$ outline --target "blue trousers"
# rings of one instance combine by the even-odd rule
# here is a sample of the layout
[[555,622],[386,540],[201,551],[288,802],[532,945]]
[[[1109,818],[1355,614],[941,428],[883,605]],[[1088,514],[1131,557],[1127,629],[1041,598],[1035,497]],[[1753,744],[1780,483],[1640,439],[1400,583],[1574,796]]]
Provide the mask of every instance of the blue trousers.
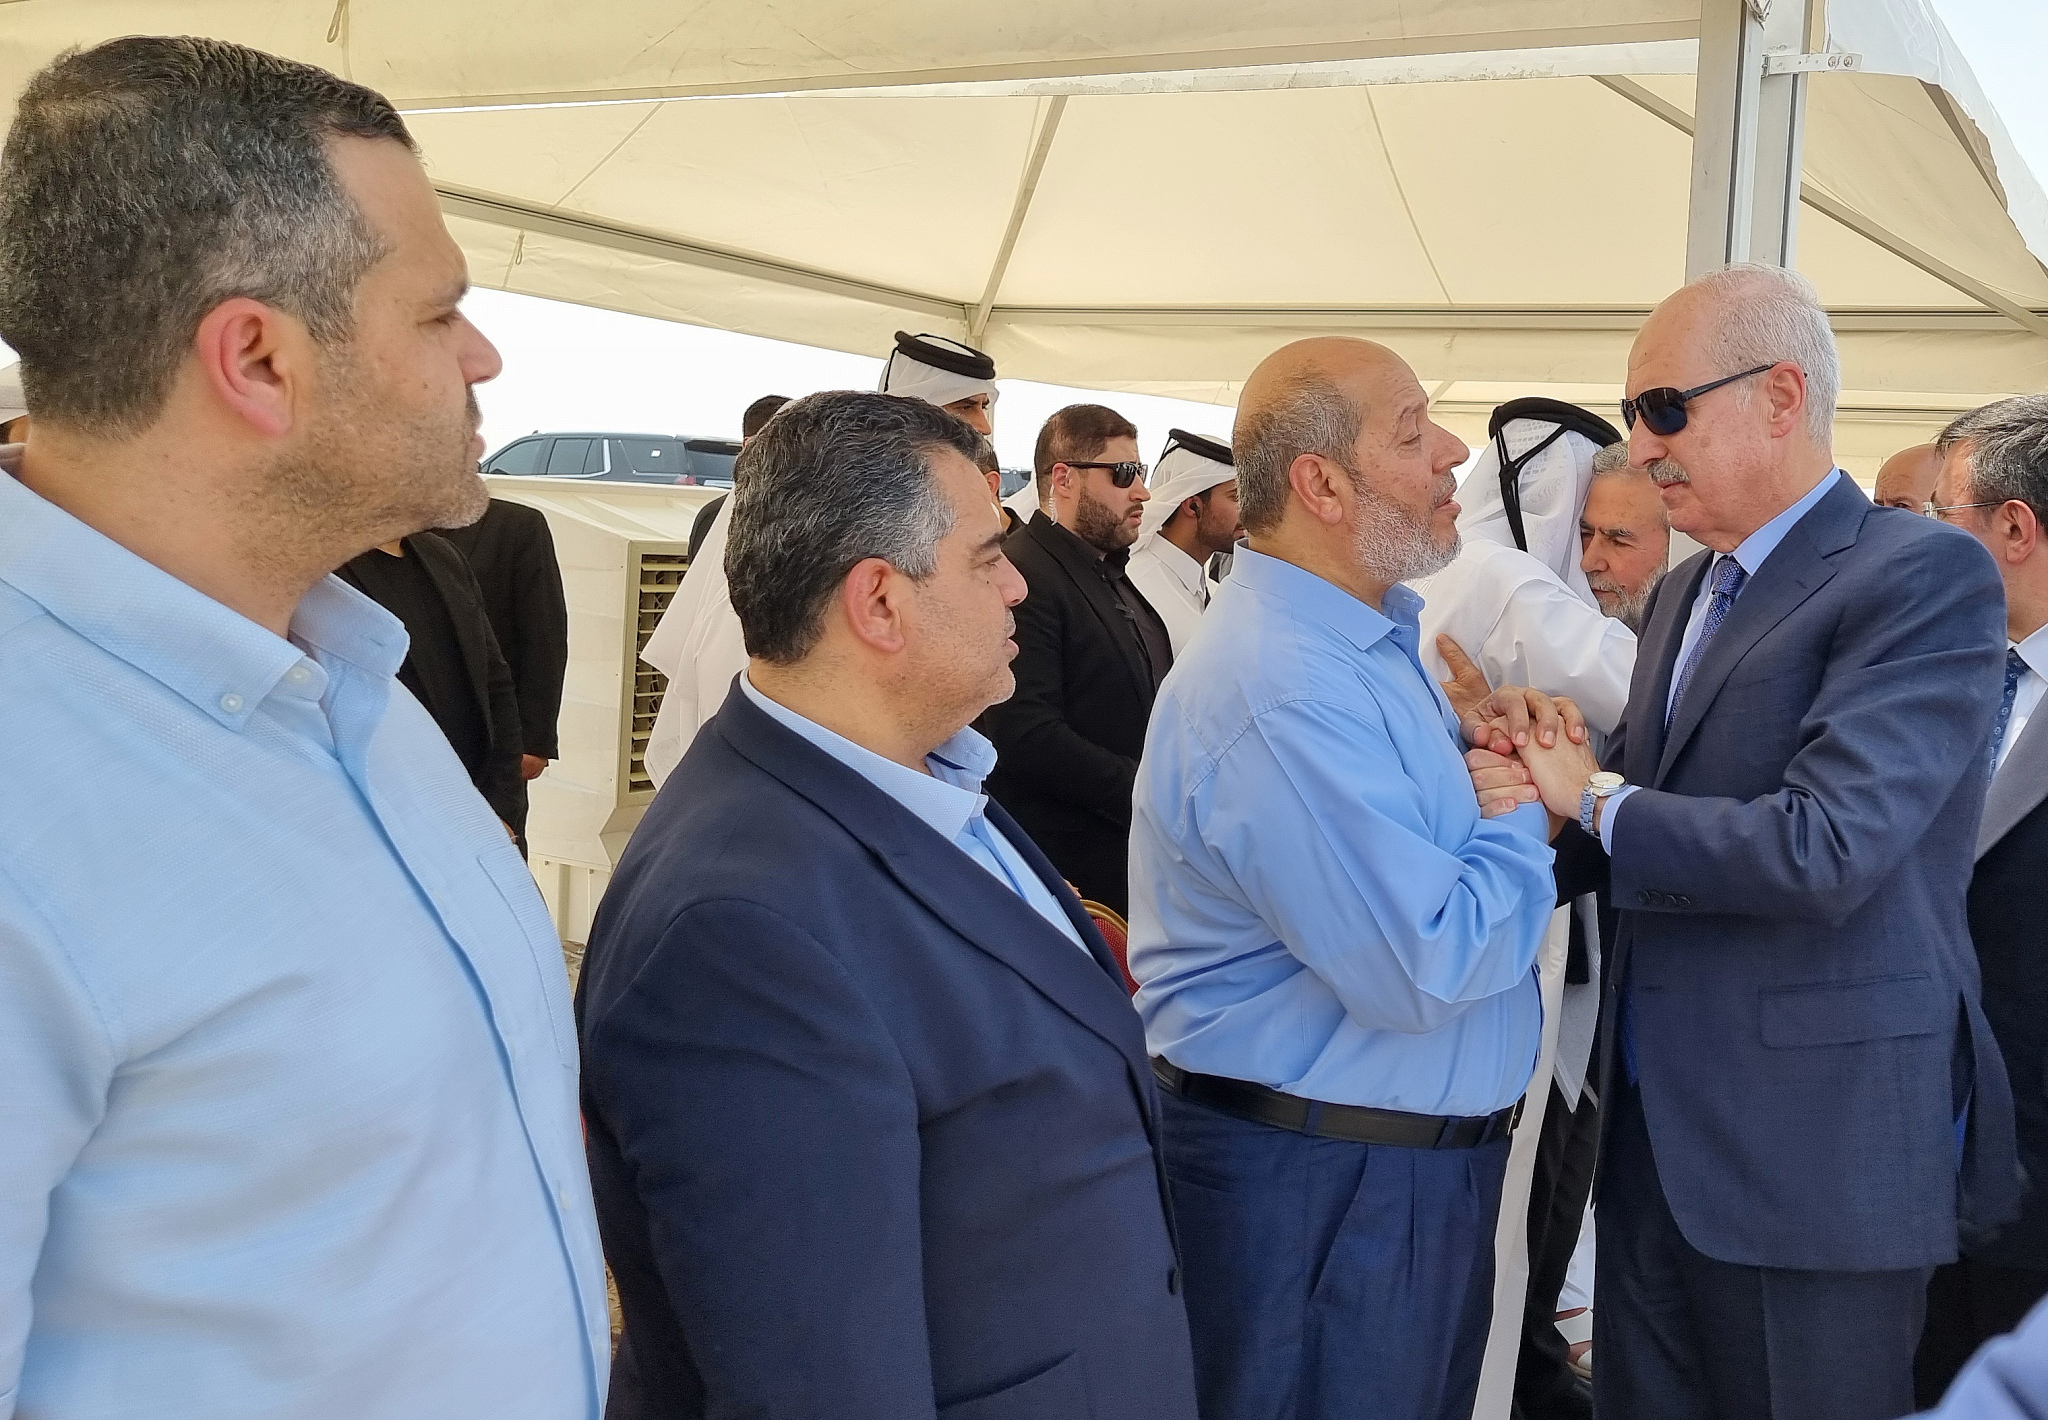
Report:
[[1637,1088],[1617,1082],[1599,1192],[1594,1329],[1594,1399],[1596,1420],[1891,1420],[1914,1411],[1913,1365],[1931,1268],[1868,1272],[1828,1272],[1746,1266],[1709,1258],[1685,1241],[1664,1195]]
[[1204,1420],[1469,1420],[1491,1317],[1494,1236],[1510,1142],[1505,1139],[1467,1150],[1422,1150],[1316,1138],[1241,1120],[1163,1093],[1163,1150],[1180,1236],[1200,1413]]

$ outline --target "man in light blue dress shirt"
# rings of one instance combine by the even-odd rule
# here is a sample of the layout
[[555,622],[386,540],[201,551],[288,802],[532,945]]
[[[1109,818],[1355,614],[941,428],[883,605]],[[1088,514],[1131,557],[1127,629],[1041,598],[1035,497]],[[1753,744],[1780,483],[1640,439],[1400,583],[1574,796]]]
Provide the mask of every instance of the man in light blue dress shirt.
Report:
[[1532,1076],[1542,1020],[1534,960],[1555,900],[1546,820],[1534,807],[1483,821],[1462,758],[1457,719],[1417,657],[1417,596],[1399,583],[1441,568],[1457,550],[1453,470],[1465,449],[1428,419],[1426,395],[1399,357],[1367,341],[1302,341],[1271,356],[1245,386],[1233,436],[1247,545],[1159,696],[1135,790],[1130,964],[1164,1096],[1165,1153],[1186,1259],[1188,1305],[1205,1420],[1334,1420],[1339,1417],[1465,1420],[1473,1400],[1491,1310],[1493,1238],[1514,1110]]
[[604,1286],[577,1120],[577,1057],[559,943],[519,855],[425,711],[393,678],[408,644],[398,620],[326,573],[371,546],[482,513],[472,385],[498,373],[497,354],[459,312],[464,270],[398,115],[375,93],[308,67],[214,41],[129,38],[58,59],[22,95],[0,172],[0,335],[19,350],[34,432],[0,461],[0,1133],[0,1417],[231,1420],[597,1418],[609,1345]]

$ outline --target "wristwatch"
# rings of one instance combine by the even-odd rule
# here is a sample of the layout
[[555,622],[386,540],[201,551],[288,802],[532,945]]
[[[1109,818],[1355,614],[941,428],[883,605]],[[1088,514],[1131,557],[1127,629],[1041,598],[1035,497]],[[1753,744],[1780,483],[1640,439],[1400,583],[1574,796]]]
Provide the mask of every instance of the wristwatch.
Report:
[[1582,791],[1580,801],[1579,825],[1587,835],[1595,834],[1595,815],[1598,802],[1614,794],[1624,787],[1625,781],[1620,774],[1608,772],[1596,772],[1590,776]]

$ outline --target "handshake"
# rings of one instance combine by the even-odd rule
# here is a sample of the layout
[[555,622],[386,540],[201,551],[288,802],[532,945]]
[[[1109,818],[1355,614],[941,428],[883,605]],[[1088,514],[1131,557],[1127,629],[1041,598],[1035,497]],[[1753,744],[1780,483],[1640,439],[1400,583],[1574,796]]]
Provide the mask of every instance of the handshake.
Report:
[[1553,837],[1565,822],[1577,822],[1582,792],[1600,766],[1591,749],[1583,716],[1572,700],[1524,687],[1506,685],[1488,690],[1483,676],[1451,638],[1438,637],[1438,648],[1455,675],[1445,686],[1471,748],[1465,756],[1483,817],[1498,817],[1527,803],[1542,802],[1550,816]]

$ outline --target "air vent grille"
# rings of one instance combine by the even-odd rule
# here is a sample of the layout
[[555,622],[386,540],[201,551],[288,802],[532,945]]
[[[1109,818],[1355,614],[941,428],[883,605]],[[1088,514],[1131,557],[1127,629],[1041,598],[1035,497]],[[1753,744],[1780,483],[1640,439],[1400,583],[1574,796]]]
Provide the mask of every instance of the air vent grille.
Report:
[[671,553],[639,552],[632,582],[637,586],[637,625],[635,629],[627,793],[652,795],[655,786],[645,767],[644,752],[668,682],[666,676],[637,659],[637,653],[644,648],[680,583],[688,564],[687,556]]

